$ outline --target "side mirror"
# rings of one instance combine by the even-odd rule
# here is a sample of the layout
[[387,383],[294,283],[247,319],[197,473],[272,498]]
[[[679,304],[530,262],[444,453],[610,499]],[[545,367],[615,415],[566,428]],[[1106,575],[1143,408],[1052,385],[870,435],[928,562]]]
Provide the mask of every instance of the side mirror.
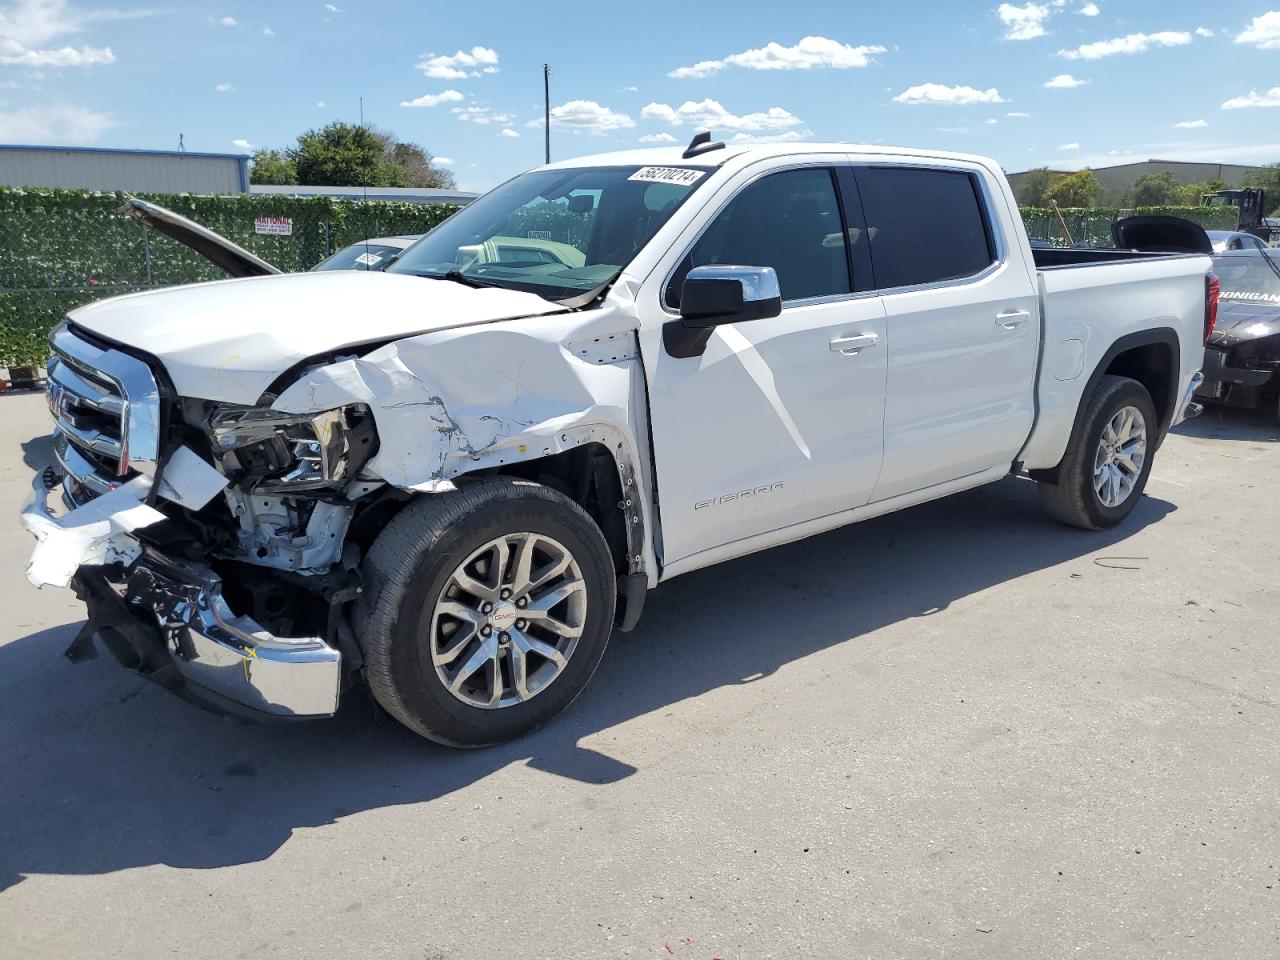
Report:
[[709,265],[694,268],[688,274],[681,289],[680,319],[667,322],[663,330],[664,346],[669,355],[679,359],[702,355],[714,327],[724,324],[775,317],[781,314],[782,303],[777,275],[773,268],[729,265]]

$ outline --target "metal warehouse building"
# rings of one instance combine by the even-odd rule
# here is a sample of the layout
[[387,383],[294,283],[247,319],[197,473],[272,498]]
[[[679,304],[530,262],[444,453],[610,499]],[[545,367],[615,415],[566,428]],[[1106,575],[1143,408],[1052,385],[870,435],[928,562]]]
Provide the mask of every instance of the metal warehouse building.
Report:
[[[1108,194],[1122,193],[1133,188],[1139,178],[1146,175],[1170,172],[1175,182],[1182,185],[1205,182],[1214,179],[1220,179],[1229,184],[1239,185],[1248,174],[1261,168],[1243,165],[1208,162],[1190,162],[1151,159],[1144,161],[1092,168],[1094,175]],[[1020,190],[1026,176],[1034,171],[1030,170],[1009,174],[1008,178],[1015,192]],[[1050,170],[1052,174],[1065,175],[1073,171]]]
[[55,187],[101,191],[212,194],[237,194],[249,192],[249,157],[245,155],[170,151],[14,145],[0,145],[0,185],[15,187]]

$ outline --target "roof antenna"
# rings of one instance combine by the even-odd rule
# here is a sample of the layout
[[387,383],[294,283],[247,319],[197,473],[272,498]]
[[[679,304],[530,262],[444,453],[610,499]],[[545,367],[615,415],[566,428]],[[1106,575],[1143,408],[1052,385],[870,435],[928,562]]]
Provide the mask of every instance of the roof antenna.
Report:
[[186,152],[184,141],[184,135],[180,131],[179,135],[178,152]]
[[712,141],[710,131],[702,131],[695,134],[682,155],[682,159],[690,159],[703,153],[725,148],[724,141]]

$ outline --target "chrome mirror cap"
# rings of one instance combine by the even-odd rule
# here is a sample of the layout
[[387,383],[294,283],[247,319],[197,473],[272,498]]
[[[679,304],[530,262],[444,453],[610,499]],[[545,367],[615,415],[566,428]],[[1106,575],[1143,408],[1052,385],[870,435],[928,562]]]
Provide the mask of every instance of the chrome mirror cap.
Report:
[[780,288],[776,272],[772,267],[715,264],[695,267],[687,274],[686,281],[710,280],[727,281],[736,281],[741,284],[743,301],[747,303],[781,299]]

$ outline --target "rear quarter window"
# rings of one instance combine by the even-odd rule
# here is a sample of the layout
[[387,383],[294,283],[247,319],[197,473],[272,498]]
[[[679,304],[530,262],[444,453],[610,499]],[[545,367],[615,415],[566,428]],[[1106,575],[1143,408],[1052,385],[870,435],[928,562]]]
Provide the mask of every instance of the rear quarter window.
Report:
[[884,289],[961,279],[979,274],[996,260],[994,240],[976,176],[967,172],[918,168],[866,167],[856,169],[856,178],[867,227],[877,288]]

